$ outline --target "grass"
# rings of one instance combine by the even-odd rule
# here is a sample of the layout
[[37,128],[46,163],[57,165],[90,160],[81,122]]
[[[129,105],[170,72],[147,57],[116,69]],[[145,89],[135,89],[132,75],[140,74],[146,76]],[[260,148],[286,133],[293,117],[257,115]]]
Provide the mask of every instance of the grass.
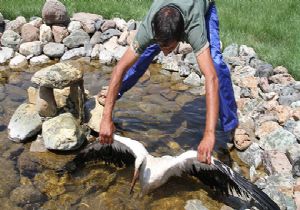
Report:
[[[261,59],[270,63],[274,66],[282,65],[288,68],[290,73],[298,80],[300,80],[300,40],[299,36],[300,32],[300,5],[298,1],[292,0],[250,0],[246,1],[242,0],[216,0],[217,2],[220,21],[221,40],[225,46],[232,43],[245,44],[254,48]],[[68,10],[69,14],[76,12],[89,12],[99,14],[108,19],[114,17],[120,17],[128,20],[131,19],[141,20],[144,15],[151,4],[152,0],[62,0]],[[18,16],[22,15],[28,18],[34,16],[41,16],[41,10],[45,0],[0,0],[0,12],[8,19],[13,19]]]

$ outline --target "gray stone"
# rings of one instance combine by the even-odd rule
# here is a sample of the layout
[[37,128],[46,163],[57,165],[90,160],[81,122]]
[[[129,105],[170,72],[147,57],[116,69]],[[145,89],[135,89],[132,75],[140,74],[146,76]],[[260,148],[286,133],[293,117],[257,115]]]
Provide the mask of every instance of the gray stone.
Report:
[[59,58],[64,54],[65,50],[65,46],[63,44],[51,42],[47,44],[46,44],[43,49],[44,54],[52,58]]
[[189,66],[182,64],[180,65],[179,66],[179,74],[181,77],[185,77],[191,74],[191,70]]
[[88,34],[84,31],[80,29],[80,30],[75,31],[73,32],[63,40],[63,44],[69,48],[75,48],[81,46],[82,46],[86,43],[88,43],[90,42],[90,38]]
[[245,45],[241,45],[239,49],[239,56],[244,57],[256,57],[256,54],[253,48],[249,47]]
[[91,54],[91,59],[98,59],[99,58],[99,54],[100,46],[101,45],[97,44],[93,47]]
[[68,60],[75,59],[86,56],[85,48],[83,47],[79,47],[81,48],[76,48],[66,51],[61,58],[61,62],[62,61]]
[[184,42],[180,42],[178,46],[177,51],[178,51],[177,54],[183,54],[183,55],[193,52],[193,50],[190,44]]
[[97,44],[101,43],[101,39],[102,41],[101,36],[102,33],[100,31],[96,31],[92,37],[90,41],[90,44],[94,45]]
[[8,22],[5,26],[5,30],[12,30],[19,34],[20,34],[22,26],[25,24],[26,24],[26,19],[22,16],[17,17],[15,20]]
[[291,105],[292,108],[299,108],[300,106],[300,100],[298,101],[292,102]]
[[117,18],[113,18],[114,23],[115,21],[116,27],[117,29],[121,31],[125,31],[126,28],[127,30],[127,22],[123,19]]
[[189,64],[193,65],[197,64],[197,60],[194,53],[189,53],[185,56],[184,61],[184,62]]
[[82,26],[80,21],[71,21],[68,26],[67,31],[68,29],[69,33],[71,33],[78,30],[82,29]]
[[13,48],[15,50],[17,50],[19,48],[21,41],[21,36],[17,33],[11,30],[5,30],[1,37],[1,44],[6,47]]
[[256,66],[257,71],[256,72],[255,76],[258,77],[269,77],[273,75],[273,67],[272,65],[267,63],[262,63],[264,64],[260,64]]
[[46,55],[39,55],[41,56],[32,57],[30,60],[30,64],[33,65],[40,65],[47,64],[50,60],[48,56]]
[[197,199],[192,199],[194,200],[189,200],[187,201],[185,206],[184,207],[185,210],[209,210],[204,206],[203,205],[201,201]]
[[43,123],[43,125],[42,130],[43,130],[42,134],[46,148],[48,149],[59,150],[73,150],[78,148],[81,146],[85,139],[84,133],[80,125],[71,113],[64,113]]
[[14,50],[11,48],[5,47],[1,47],[0,52],[0,64],[4,64],[10,59],[14,56]]
[[128,31],[136,30],[137,28],[137,23],[133,20],[129,20],[127,23]]
[[19,52],[23,55],[27,56],[32,55],[37,56],[42,54],[43,46],[42,48],[42,43],[39,41],[36,41],[32,42],[27,42],[20,45],[20,47]]
[[104,49],[102,51],[100,48],[99,58],[99,62],[102,64],[110,65],[114,62],[113,58],[113,54],[109,51]]
[[292,145],[298,142],[295,136],[290,132],[282,128],[283,129],[278,129],[265,136],[261,139],[259,143],[260,147],[264,149],[265,150],[278,150],[284,152]]
[[297,144],[291,145],[287,150],[287,157],[288,157],[290,162],[292,163],[290,164],[293,164],[298,160],[300,159],[300,146],[297,142]]
[[299,90],[300,92],[300,81],[295,81],[294,85],[294,89]]
[[101,28],[100,28],[102,32],[104,32],[109,29],[115,29],[116,28],[116,24],[115,21],[111,20],[105,20],[105,21],[101,26]]
[[88,127],[97,132],[99,132],[101,119],[102,119],[102,115],[104,107],[98,103],[96,96],[95,98],[95,96],[89,100],[85,103],[86,120]]
[[44,68],[37,72],[32,76],[31,81],[37,85],[52,88],[57,88],[61,89],[82,80],[83,76],[83,75],[82,71],[67,63],[57,63],[57,64]]
[[28,63],[26,57],[22,55],[19,54],[17,55],[13,58],[11,59],[9,63],[9,67],[13,69],[18,69],[27,67]]
[[39,39],[42,43],[46,43],[54,41],[53,40],[53,36],[51,28],[45,24],[42,24],[40,28],[40,34]]
[[112,37],[114,36],[118,36],[118,38],[121,34],[121,32],[119,30],[115,29],[109,29],[107,30],[101,34],[101,43],[103,43],[108,40]]
[[228,46],[224,49],[223,53],[222,53],[224,57],[238,57],[239,55],[239,48],[238,44],[234,44],[236,43],[232,44]]
[[292,120],[288,120],[284,125],[284,129],[285,129],[292,133],[294,132],[294,128],[296,127],[297,123],[296,121]]
[[183,83],[188,85],[195,86],[200,86],[201,84],[200,76],[194,72],[192,72],[187,78],[183,80]]
[[70,21],[69,17],[68,16],[66,7],[59,1],[57,0],[47,0],[44,5],[42,11],[42,17],[44,21],[47,25],[58,25],[62,24],[63,25],[67,25]]
[[101,19],[97,19],[95,22],[95,25],[94,23],[96,31],[99,31],[101,27],[104,22],[105,21]]
[[237,154],[240,159],[246,164],[250,167],[254,166],[255,168],[255,169],[261,165],[262,161],[262,157],[263,151],[259,146],[257,143],[252,143],[246,150],[241,152],[242,151],[237,151]]
[[41,17],[34,17],[30,18],[30,20],[29,24],[30,24],[37,28],[40,28],[43,23],[43,21]]
[[81,13],[77,13],[73,14],[72,20],[75,21],[80,21],[83,28],[85,32],[89,33],[90,34],[95,32],[96,28],[96,27],[95,23],[99,20],[103,20],[102,16],[95,14],[80,12]]
[[35,109],[35,106],[31,104],[21,104],[17,109],[13,115],[10,121],[8,126],[8,130],[10,139],[16,142],[22,142],[29,138],[34,136],[40,131],[42,126],[42,122],[41,118],[38,113]]
[[128,47],[120,46],[118,46],[116,50],[115,50],[113,54],[113,58],[118,61],[120,60],[125,53],[127,51]]
[[32,185],[21,185],[21,186],[14,189],[10,194],[10,200],[17,204],[18,205],[24,205],[30,203],[35,203],[39,202],[45,198],[41,192]]

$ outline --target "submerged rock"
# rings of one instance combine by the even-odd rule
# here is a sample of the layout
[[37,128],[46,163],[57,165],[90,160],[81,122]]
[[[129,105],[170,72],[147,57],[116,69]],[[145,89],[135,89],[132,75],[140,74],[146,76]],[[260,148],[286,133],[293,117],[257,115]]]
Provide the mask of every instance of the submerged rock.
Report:
[[18,108],[13,115],[9,123],[8,128],[9,132],[9,136],[13,141],[18,142],[22,142],[29,138],[34,136],[40,131],[42,126],[42,122],[41,118],[38,113],[35,109],[35,106],[31,104],[23,104],[18,107]]
[[0,158],[0,166],[1,164],[0,171],[0,198],[2,197],[6,197],[10,192],[12,190],[19,185],[19,176],[18,176],[16,171],[14,168],[14,164],[12,161],[2,158]]
[[77,121],[73,116],[72,114],[68,113],[64,113],[43,123],[42,130],[43,130],[42,135],[44,140],[45,146],[48,149],[59,150],[73,150],[78,148],[81,146],[85,139],[84,133],[82,129]]
[[40,191],[33,186],[31,185],[20,185],[22,186],[18,187],[11,192],[10,196],[10,200],[17,204],[17,205],[21,205],[21,206],[26,204],[33,203],[41,202],[45,197]]

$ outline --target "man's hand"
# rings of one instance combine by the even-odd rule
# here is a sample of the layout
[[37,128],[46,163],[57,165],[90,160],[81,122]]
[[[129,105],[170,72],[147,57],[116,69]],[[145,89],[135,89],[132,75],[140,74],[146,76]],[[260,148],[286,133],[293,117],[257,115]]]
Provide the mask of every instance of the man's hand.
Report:
[[199,161],[204,163],[211,164],[211,154],[213,150],[215,143],[215,134],[213,133],[209,133],[211,134],[204,134],[204,136],[199,145],[198,146],[198,159]]
[[112,120],[103,119],[101,120],[99,136],[100,142],[102,144],[112,144],[113,142],[113,134],[115,131],[116,130],[113,122],[112,121]]

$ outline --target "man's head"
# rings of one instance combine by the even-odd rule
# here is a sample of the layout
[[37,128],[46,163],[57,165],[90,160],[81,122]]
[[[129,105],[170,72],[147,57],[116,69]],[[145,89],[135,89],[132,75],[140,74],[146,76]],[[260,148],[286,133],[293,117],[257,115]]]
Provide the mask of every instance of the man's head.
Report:
[[152,22],[152,28],[154,36],[155,41],[159,44],[161,49],[164,53],[164,54],[168,54],[173,51],[176,47],[179,41],[181,41],[183,32],[184,32],[184,23],[183,18],[179,10],[172,6],[166,6],[162,8],[154,15]]

